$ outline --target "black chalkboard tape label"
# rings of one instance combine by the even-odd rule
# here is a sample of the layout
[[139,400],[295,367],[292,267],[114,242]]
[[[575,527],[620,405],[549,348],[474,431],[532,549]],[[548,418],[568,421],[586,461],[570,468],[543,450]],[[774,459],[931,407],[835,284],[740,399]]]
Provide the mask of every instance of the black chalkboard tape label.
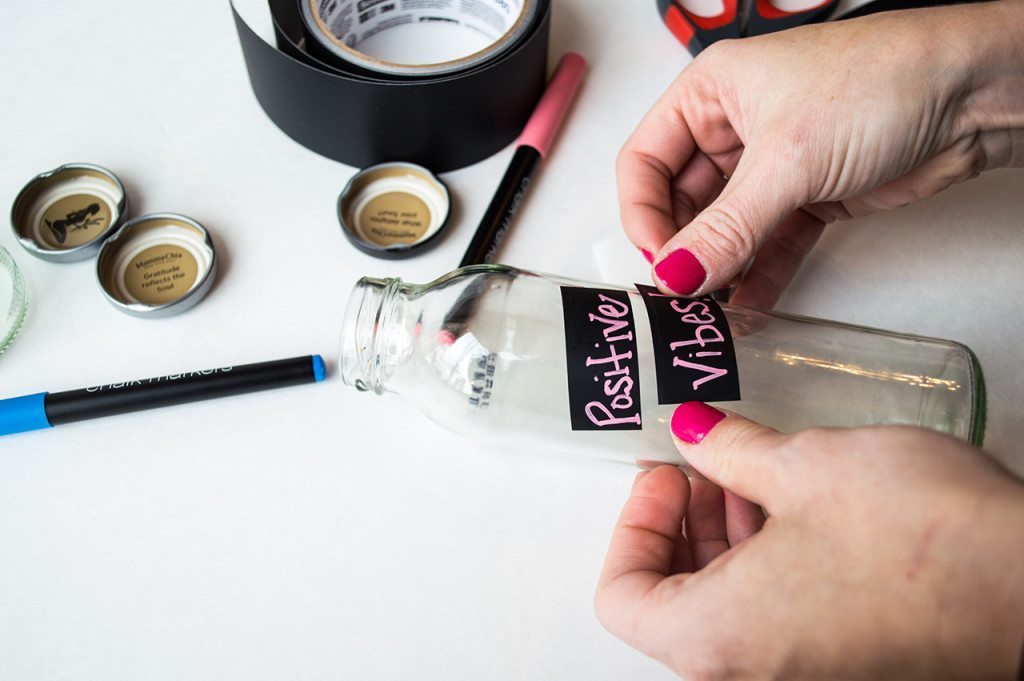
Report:
[[653,342],[659,404],[676,404],[693,400],[708,402],[740,400],[740,390],[735,351],[727,320],[721,307],[709,297],[695,299],[666,296],[653,287],[637,284],[637,290],[641,293],[650,319]]
[[635,322],[627,291],[563,286],[561,290],[565,328],[569,404],[572,430],[642,430],[638,354]]

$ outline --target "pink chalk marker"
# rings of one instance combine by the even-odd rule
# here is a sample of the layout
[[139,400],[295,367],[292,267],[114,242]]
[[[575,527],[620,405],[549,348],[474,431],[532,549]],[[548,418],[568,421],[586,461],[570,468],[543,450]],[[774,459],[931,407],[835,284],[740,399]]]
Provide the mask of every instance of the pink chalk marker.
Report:
[[544,93],[519,138],[516,150],[492,200],[485,213],[459,266],[492,263],[495,256],[529,187],[531,176],[547,153],[580,85],[586,66],[585,60],[576,53],[567,53],[560,60]]

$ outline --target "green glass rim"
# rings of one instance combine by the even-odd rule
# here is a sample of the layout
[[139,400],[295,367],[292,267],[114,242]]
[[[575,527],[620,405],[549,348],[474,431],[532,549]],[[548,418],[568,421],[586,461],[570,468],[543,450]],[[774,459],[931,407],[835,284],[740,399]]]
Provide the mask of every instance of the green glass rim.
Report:
[[23,326],[27,312],[28,304],[28,296],[26,283],[21,273],[7,249],[0,245],[0,277],[9,280],[10,292],[10,299],[0,299],[0,355],[2,355],[13,342]]
[[964,346],[969,354],[974,381],[974,398],[972,406],[971,425],[971,431],[968,436],[969,442],[978,447],[983,446],[987,423],[987,397],[984,376],[981,365],[973,351]]

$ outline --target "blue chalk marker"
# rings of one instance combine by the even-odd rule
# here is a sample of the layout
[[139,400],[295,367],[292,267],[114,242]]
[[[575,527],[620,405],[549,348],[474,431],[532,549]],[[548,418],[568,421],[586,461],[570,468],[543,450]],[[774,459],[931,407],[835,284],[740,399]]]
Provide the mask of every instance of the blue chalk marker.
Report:
[[0,400],[0,435],[41,429],[72,422],[282,387],[323,381],[326,376],[326,365],[320,354],[239,366],[191,372],[103,385],[77,390],[53,393],[41,393]]

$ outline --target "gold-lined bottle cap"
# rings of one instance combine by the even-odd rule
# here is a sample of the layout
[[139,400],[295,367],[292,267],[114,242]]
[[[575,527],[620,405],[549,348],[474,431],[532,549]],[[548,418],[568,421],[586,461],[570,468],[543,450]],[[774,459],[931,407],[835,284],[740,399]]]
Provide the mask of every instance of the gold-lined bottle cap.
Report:
[[141,317],[162,317],[180,313],[194,306],[209,292],[216,274],[217,262],[214,244],[207,230],[197,222],[185,216],[167,213],[157,213],[138,217],[126,223],[102,245],[97,262],[97,275],[100,285],[109,301],[122,312]]
[[445,184],[426,168],[410,163],[395,162],[375,165],[358,172],[349,182],[339,196],[337,209],[340,224],[346,236],[359,250],[376,257],[394,259],[409,257],[425,251],[438,243],[447,226],[451,208],[450,194]]
[[54,262],[73,262],[91,258],[98,252],[103,241],[118,228],[128,211],[128,198],[123,184],[111,171],[93,164],[75,163],[63,165],[53,170],[39,174],[27,183],[15,199],[11,213],[11,225],[17,239],[27,251],[43,259]]

